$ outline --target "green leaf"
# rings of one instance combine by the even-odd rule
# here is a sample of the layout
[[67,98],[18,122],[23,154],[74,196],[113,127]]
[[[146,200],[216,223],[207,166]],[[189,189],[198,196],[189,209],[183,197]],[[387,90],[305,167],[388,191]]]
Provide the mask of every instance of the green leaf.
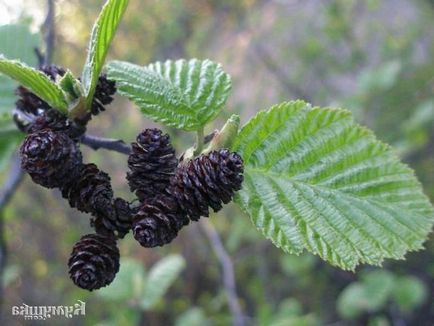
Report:
[[45,101],[54,108],[57,109],[63,113],[67,113],[67,104],[62,90],[43,73],[20,62],[15,60],[9,60],[1,56],[0,57],[0,72],[17,81],[22,85],[31,90],[36,95]]
[[369,306],[370,310],[374,311],[378,311],[385,305],[388,300],[395,285],[395,279],[393,274],[386,270],[376,270],[365,274],[362,280],[366,296],[369,300]]
[[345,288],[340,295],[337,301],[337,309],[340,315],[344,318],[351,319],[356,318],[362,314],[368,312],[376,312],[382,310],[389,299],[394,287],[400,285],[395,283],[394,275],[385,270],[377,270],[365,274],[361,282],[354,282]]
[[[37,34],[32,34],[29,30],[28,25],[12,24],[10,25],[6,25],[0,26],[0,54],[7,58],[19,60],[30,66],[37,66],[37,58],[34,51],[39,45],[40,39]],[[0,75],[0,114],[10,112],[14,105],[16,98],[14,91],[17,85],[17,84],[5,76]]]
[[82,81],[84,88],[86,99],[86,107],[90,108],[98,79],[103,66],[111,42],[119,25],[128,4],[129,0],[108,0],[105,4],[98,18],[93,27],[89,45],[87,59],[82,74]]
[[406,252],[420,249],[433,224],[433,209],[410,168],[399,162],[389,146],[377,140],[372,133],[354,122],[350,112],[341,109],[315,108],[301,101],[280,104],[258,114],[242,128],[233,147],[244,158],[245,168],[243,188],[236,197],[236,202],[247,212],[258,229],[278,247],[289,253],[300,254],[305,248],[333,265],[352,270],[360,263],[380,265],[385,258],[403,259]]
[[121,260],[120,265],[120,269],[114,281],[108,286],[97,291],[97,294],[104,299],[109,300],[128,300],[140,297],[144,288],[145,282],[145,271],[142,263],[133,259],[126,258]]
[[69,102],[76,100],[82,96],[81,89],[81,85],[79,81],[73,75],[70,70],[67,70],[65,74],[60,78],[58,82],[58,86],[64,91],[65,95]]
[[207,319],[203,309],[196,307],[192,308],[191,308],[182,314],[178,317],[175,323],[175,326],[207,326],[211,324]]
[[396,302],[400,308],[404,312],[409,312],[418,306],[424,303],[427,298],[428,294],[427,290],[424,284],[418,279],[414,277],[405,276],[397,279],[396,285],[393,292],[393,297]]
[[220,65],[208,60],[201,61],[196,59],[158,62],[145,67],[138,66],[127,62],[113,61],[108,66],[109,78],[116,80],[119,93],[135,102],[146,116],[153,120],[175,128],[191,131],[199,129],[216,117],[223,108],[231,88],[231,80],[229,75],[225,73]]
[[337,310],[339,314],[342,318],[349,319],[354,319],[356,318],[368,310],[369,306],[369,298],[366,297],[365,292],[363,285],[357,282],[354,282],[345,288],[338,298],[337,303]]
[[151,308],[156,305],[166,292],[167,290],[179,275],[182,270],[185,266],[185,261],[181,255],[169,255],[161,260],[153,266],[146,281],[145,290],[141,299],[140,304],[141,308],[146,310]]

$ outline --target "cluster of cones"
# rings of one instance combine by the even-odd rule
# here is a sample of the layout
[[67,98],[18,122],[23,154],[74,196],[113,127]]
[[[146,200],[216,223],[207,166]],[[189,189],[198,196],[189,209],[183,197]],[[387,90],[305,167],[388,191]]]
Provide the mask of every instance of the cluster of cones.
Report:
[[[142,246],[147,248],[165,245],[173,240],[181,229],[191,221],[196,221],[202,216],[208,216],[210,207],[216,212],[225,204],[231,201],[235,192],[240,189],[243,179],[243,163],[240,156],[226,149],[215,150],[187,161],[179,161],[170,142],[169,136],[156,129],[146,129],[139,134],[128,158],[129,169],[127,178],[131,191],[135,193],[141,205],[135,205],[121,198],[115,198],[113,192],[109,175],[101,170],[93,163],[84,164],[78,142],[85,131],[85,125],[80,121],[71,121],[28,90],[20,86],[17,91],[19,98],[16,109],[19,113],[35,117],[29,124],[18,124],[28,134],[21,147],[22,168],[29,174],[34,182],[47,188],[58,188],[71,206],[92,215],[91,223],[96,233],[84,235],[74,246],[68,263],[70,277],[77,286],[89,290],[101,288],[111,283],[119,269],[119,251],[116,240],[122,239],[131,229],[135,238]],[[104,110],[104,106],[110,103],[116,90],[114,83],[102,75],[97,86],[90,115],[95,115]],[[65,73],[63,69],[55,66],[48,66],[40,69],[54,80]]]

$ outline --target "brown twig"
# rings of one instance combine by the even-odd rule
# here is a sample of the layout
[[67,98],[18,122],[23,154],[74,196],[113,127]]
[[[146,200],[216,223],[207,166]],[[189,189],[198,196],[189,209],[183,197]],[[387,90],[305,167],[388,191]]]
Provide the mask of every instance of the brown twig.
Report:
[[8,173],[8,176],[0,192],[0,310],[3,306],[4,300],[2,281],[3,283],[4,272],[7,262],[7,258],[8,254],[6,238],[5,239],[4,216],[4,209],[12,197],[22,180],[23,180],[24,174],[21,168],[20,163],[19,155],[17,153],[13,159],[10,170]]
[[44,22],[41,29],[45,30],[45,39],[44,37],[45,44],[44,65],[48,65],[51,64],[54,50],[55,36],[55,24],[54,17],[55,15],[54,0],[47,0],[47,14]]
[[104,149],[118,152],[124,154],[129,155],[131,152],[131,146],[127,144],[122,140],[116,139],[103,138],[91,135],[86,134],[82,136],[81,141],[83,144],[93,149],[93,150]]

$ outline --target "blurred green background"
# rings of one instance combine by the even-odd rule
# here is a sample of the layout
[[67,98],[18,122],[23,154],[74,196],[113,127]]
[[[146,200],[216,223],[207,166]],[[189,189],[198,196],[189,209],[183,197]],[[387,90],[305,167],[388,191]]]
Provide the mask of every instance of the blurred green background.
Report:
[[[328,0],[194,0],[148,1],[131,0],[126,15],[114,40],[109,57],[144,64],[158,60],[198,57],[220,62],[233,79],[233,91],[225,111],[207,131],[219,128],[231,113],[239,113],[243,123],[258,111],[285,100],[304,99],[315,105],[344,107],[352,110],[358,121],[374,130],[379,138],[395,146],[398,155],[413,168],[431,199],[434,193],[434,0]],[[57,191],[50,191],[34,184],[26,177],[7,207],[1,212],[8,249],[8,264],[3,277],[4,301],[0,325],[21,325],[23,318],[11,316],[11,307],[15,305],[72,305],[78,300],[86,301],[86,316],[69,319],[54,317],[45,323],[55,325],[230,325],[233,320],[223,285],[221,267],[205,232],[196,223],[184,229],[172,244],[152,250],[140,248],[130,234],[119,244],[123,260],[120,273],[112,286],[99,292],[89,293],[74,286],[68,277],[66,263],[72,247],[82,234],[91,232],[88,216],[70,208]],[[425,243],[426,250],[408,254],[406,261],[387,261],[382,269],[366,266],[359,267],[355,273],[340,271],[308,253],[298,256],[285,255],[259,234],[245,215],[234,205],[227,205],[222,213],[210,218],[234,264],[237,294],[246,325],[434,325],[434,236]],[[55,0],[56,41],[54,63],[70,68],[76,75],[80,75],[91,27],[104,1],[76,0]],[[106,111],[90,122],[89,133],[132,141],[141,129],[156,125],[143,118],[136,108],[120,97]],[[4,1],[0,2],[0,24],[17,24],[37,34],[46,14],[46,2],[33,0]],[[95,163],[110,174],[117,195],[132,199],[125,178],[127,163],[124,155],[101,150],[96,152],[82,146],[86,161]],[[36,58],[29,47],[39,44],[38,35],[30,37],[23,31],[23,37],[0,41],[12,43],[19,56],[26,55],[29,64],[35,64]],[[9,133],[2,133],[0,145],[0,183],[4,184],[11,166],[6,161],[15,138]],[[179,154],[192,144],[193,135],[165,128],[170,134]],[[14,107],[2,100],[14,85],[0,78],[0,114]]]

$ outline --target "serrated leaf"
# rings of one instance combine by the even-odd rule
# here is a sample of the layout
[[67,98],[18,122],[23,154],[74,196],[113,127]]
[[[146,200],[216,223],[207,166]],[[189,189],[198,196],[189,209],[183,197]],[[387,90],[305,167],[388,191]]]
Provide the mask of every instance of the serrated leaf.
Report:
[[236,197],[236,202],[247,212],[258,229],[277,246],[290,253],[300,254],[305,248],[333,265],[352,270],[360,263],[380,265],[385,258],[402,259],[407,251],[419,250],[431,229],[434,219],[433,209],[411,169],[399,162],[389,146],[377,140],[371,132],[355,123],[350,112],[345,110],[314,108],[301,101],[278,104],[267,111],[261,112],[243,127],[233,147],[244,158],[245,170],[243,188]]
[[179,255],[169,255],[159,261],[149,272],[144,292],[140,302],[141,309],[151,309],[163,296],[185,266],[185,261],[183,257]]
[[82,81],[84,88],[86,99],[86,107],[90,109],[99,75],[101,71],[111,42],[119,25],[128,4],[129,0],[108,0],[103,7],[99,16],[93,27],[89,45],[87,59],[82,74]]
[[[37,34],[32,34],[29,30],[28,26],[17,24],[11,24],[0,26],[0,54],[8,58],[19,60],[30,66],[35,66],[37,63],[37,58],[33,50],[38,47],[40,40]],[[10,112],[13,107],[16,100],[16,97],[13,90],[17,87],[17,83],[2,75],[0,75],[0,114],[7,112]]]
[[42,99],[54,108],[64,113],[67,113],[67,104],[62,90],[43,73],[20,62],[15,60],[9,60],[1,56],[0,57],[0,72],[17,81],[22,85],[31,90],[36,95]]
[[169,60],[163,63],[159,62],[143,67],[126,62],[114,61],[108,65],[109,78],[117,81],[118,92],[136,103],[144,114],[151,119],[171,127],[190,131],[197,130],[215,118],[223,108],[231,88],[230,76],[224,72],[220,65],[209,60],[199,61],[201,60],[193,59],[188,61],[184,60],[173,61]]

